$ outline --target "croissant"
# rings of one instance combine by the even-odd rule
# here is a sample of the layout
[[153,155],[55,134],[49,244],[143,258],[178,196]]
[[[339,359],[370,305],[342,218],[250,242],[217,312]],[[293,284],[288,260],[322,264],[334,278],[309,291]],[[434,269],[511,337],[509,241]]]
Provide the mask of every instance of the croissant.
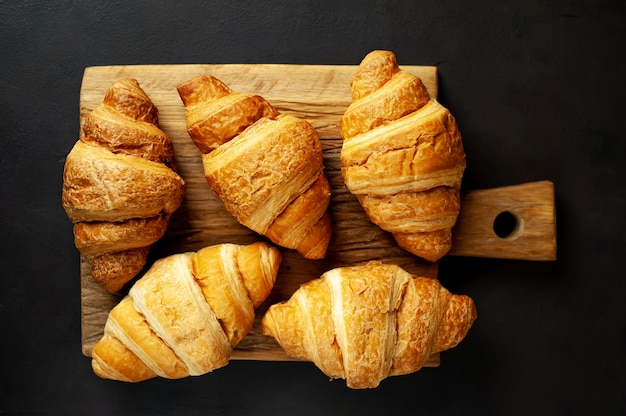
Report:
[[398,266],[372,261],[364,265],[333,269],[301,286],[288,301],[272,305],[262,319],[262,332],[274,337],[288,355],[314,363],[321,371],[332,379],[345,378],[348,388],[376,388],[382,380],[390,376],[402,375],[418,371],[432,354],[452,348],[459,344],[466,335],[477,316],[475,305],[469,296],[453,295],[435,279],[413,276]]
[[234,92],[217,78],[201,75],[182,84],[177,89],[186,109],[186,119],[189,135],[202,153],[203,170],[210,187],[222,201],[225,207],[240,223],[259,234],[264,235],[277,245],[296,250],[307,259],[319,259],[324,257],[331,237],[332,227],[327,208],[330,202],[331,188],[324,171],[321,142],[315,129],[306,121],[287,114],[281,114],[260,96]]
[[461,136],[455,119],[450,112],[435,99],[430,97],[425,87],[419,78],[399,69],[395,55],[388,51],[373,51],[364,58],[351,82],[352,102],[340,120],[341,133],[344,140],[341,152],[342,174],[347,187],[357,198],[372,222],[392,234],[400,247],[433,263],[444,256],[451,249],[451,232],[460,211],[460,187],[466,164]]
[[127,296],[111,310],[106,322],[103,335],[92,351],[92,367],[95,374],[102,378],[136,383],[157,376],[174,379],[205,374],[228,364],[232,350],[253,326],[256,308],[266,299],[273,287],[282,258],[278,250],[263,242],[249,245],[222,244],[203,248],[198,251],[172,255],[158,260],[131,288]]
[[185,188],[183,179],[177,174],[173,147],[171,141],[158,125],[158,110],[135,79],[123,79],[114,83],[107,89],[103,102],[90,113],[84,120],[80,137],[66,158],[63,176],[62,205],[74,226],[75,246],[90,263],[93,279],[104,288],[112,292],[118,291],[141,271],[145,264],[150,247],[165,234],[171,215],[182,204]]

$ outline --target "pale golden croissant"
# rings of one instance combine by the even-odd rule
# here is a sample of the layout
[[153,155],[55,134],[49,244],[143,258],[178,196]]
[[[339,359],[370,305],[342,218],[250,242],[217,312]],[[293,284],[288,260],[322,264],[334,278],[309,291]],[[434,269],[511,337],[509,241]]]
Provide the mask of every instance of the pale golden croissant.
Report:
[[272,305],[262,319],[262,333],[273,336],[288,355],[314,363],[321,371],[332,379],[344,378],[350,388],[375,388],[384,379],[390,376],[407,374],[420,370],[431,354],[455,347],[466,335],[477,316],[473,300],[465,295],[453,295],[435,279],[413,276],[398,266],[372,262],[365,265],[333,269],[316,279],[303,284],[288,301]]
[[395,55],[388,51],[373,51],[364,58],[351,82],[353,101],[341,119],[341,132],[344,140],[341,154],[342,172],[346,186],[356,196],[372,221],[383,229],[392,233],[399,246],[416,255],[433,262],[444,256],[451,249],[451,232],[460,210],[460,187],[466,163],[461,136],[455,119],[447,109],[430,96],[419,78],[399,69]]
[[174,379],[205,374],[228,364],[233,347],[247,334],[254,322],[255,310],[271,292],[282,259],[279,250],[263,242],[246,245],[223,244],[206,247],[198,251],[172,255],[158,260],[131,288],[128,295],[109,312],[103,336],[92,351],[92,366],[94,373],[103,378],[129,382],[136,382],[159,376]]
[[281,114],[260,96],[236,93],[216,78],[208,76],[200,76],[181,84],[177,89],[186,109],[186,119],[189,134],[202,153],[204,173],[211,188],[223,202],[226,208],[240,223],[259,234],[266,236],[277,245],[296,250],[306,258],[317,259],[324,257],[330,240],[332,228],[327,208],[330,201],[331,189],[324,172],[321,143],[315,129],[306,121],[287,114]]
[[68,155],[65,163],[63,181],[62,204],[74,226],[75,244],[83,256],[90,262],[92,277],[105,289],[114,292],[119,290],[140,272],[145,265],[150,246],[164,235],[171,216],[182,202],[185,190],[184,181],[176,172],[174,153],[171,141],[158,126],[158,110],[135,79],[123,79],[114,83],[107,89],[103,102],[88,115],[82,124],[81,136]]

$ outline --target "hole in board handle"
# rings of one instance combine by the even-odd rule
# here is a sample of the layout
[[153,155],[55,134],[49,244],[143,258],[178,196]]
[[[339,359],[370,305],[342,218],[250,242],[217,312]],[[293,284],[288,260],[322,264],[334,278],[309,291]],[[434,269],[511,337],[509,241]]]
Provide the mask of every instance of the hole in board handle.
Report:
[[513,213],[509,211],[503,211],[495,217],[493,224],[493,229],[497,236],[503,239],[508,239],[510,240],[518,238],[521,234],[523,230],[523,220],[519,217]]

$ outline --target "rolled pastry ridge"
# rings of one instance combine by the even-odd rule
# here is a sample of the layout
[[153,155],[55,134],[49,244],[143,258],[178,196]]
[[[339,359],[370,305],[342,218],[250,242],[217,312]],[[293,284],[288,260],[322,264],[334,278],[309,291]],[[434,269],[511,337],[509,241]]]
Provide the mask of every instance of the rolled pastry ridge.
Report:
[[341,119],[341,132],[344,140],[341,153],[342,173],[346,186],[357,198],[373,223],[392,234],[399,246],[420,257],[435,262],[451,249],[451,232],[460,211],[460,188],[466,164],[462,139],[455,119],[446,107],[430,96],[419,78],[400,69],[392,51],[373,51],[364,58],[351,82],[353,100]]
[[282,257],[277,249],[262,241],[245,246],[226,244],[205,247],[195,252],[175,254],[158,260],[131,288],[127,296],[111,310],[106,322],[103,335],[94,348],[92,354],[92,366],[94,373],[103,378],[136,383],[156,376],[173,379],[202,375],[227,365],[233,349],[253,326],[256,308],[267,298],[274,285]]
[[185,107],[188,133],[202,154],[203,169],[210,187],[223,203],[227,211],[242,224],[258,234],[264,235],[278,245],[296,250],[306,258],[317,259],[324,257],[330,240],[332,226],[327,208],[330,202],[331,188],[324,172],[321,143],[318,134],[310,123],[294,116],[280,113],[262,97],[233,91],[221,81],[211,76],[198,76],[178,86],[178,92]]
[[412,373],[421,369],[431,355],[457,346],[467,334],[477,316],[475,305],[469,296],[452,294],[435,279],[415,276],[395,265],[373,261],[363,265],[332,269],[315,279],[304,284],[286,301],[272,305],[262,319],[262,332],[274,337],[288,355],[312,362],[331,379],[344,378],[349,388],[375,388],[387,377]]
[[81,135],[67,156],[63,176],[62,203],[67,215],[74,224],[75,245],[90,264],[92,277],[102,287],[112,292],[118,291],[138,274],[145,266],[150,247],[164,235],[172,215],[182,203],[185,191],[185,182],[177,173],[173,146],[167,135],[159,128],[157,108],[135,79],[123,79],[113,83],[106,91],[103,101],[81,121]]

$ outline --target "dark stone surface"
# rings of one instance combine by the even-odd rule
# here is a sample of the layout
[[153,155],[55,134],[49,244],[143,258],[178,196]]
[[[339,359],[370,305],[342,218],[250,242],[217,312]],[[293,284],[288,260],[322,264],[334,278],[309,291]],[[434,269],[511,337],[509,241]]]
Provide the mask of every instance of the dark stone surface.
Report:
[[[252,2],[202,1],[21,1],[0,1],[0,56],[2,147],[0,154],[0,255],[2,270],[0,297],[1,368],[0,413],[91,414],[484,414],[626,414],[626,290],[625,177],[626,148],[624,122],[626,11],[622,1],[474,1],[402,2],[388,1]],[[547,179],[555,182],[558,225],[558,261],[532,262],[447,257],[440,264],[440,280],[453,291],[471,295],[478,305],[479,319],[461,346],[444,354],[442,367],[386,380],[376,391],[351,391],[342,380],[331,382],[309,363],[236,362],[205,376],[176,381],[154,380],[134,385],[101,380],[92,374],[89,360],[81,354],[78,255],[73,245],[72,228],[60,204],[63,162],[78,134],[80,85],[84,67],[95,65],[170,63],[264,63],[357,64],[371,49],[392,49],[401,64],[439,66],[440,100],[457,116],[468,156],[464,189],[479,189]]]

